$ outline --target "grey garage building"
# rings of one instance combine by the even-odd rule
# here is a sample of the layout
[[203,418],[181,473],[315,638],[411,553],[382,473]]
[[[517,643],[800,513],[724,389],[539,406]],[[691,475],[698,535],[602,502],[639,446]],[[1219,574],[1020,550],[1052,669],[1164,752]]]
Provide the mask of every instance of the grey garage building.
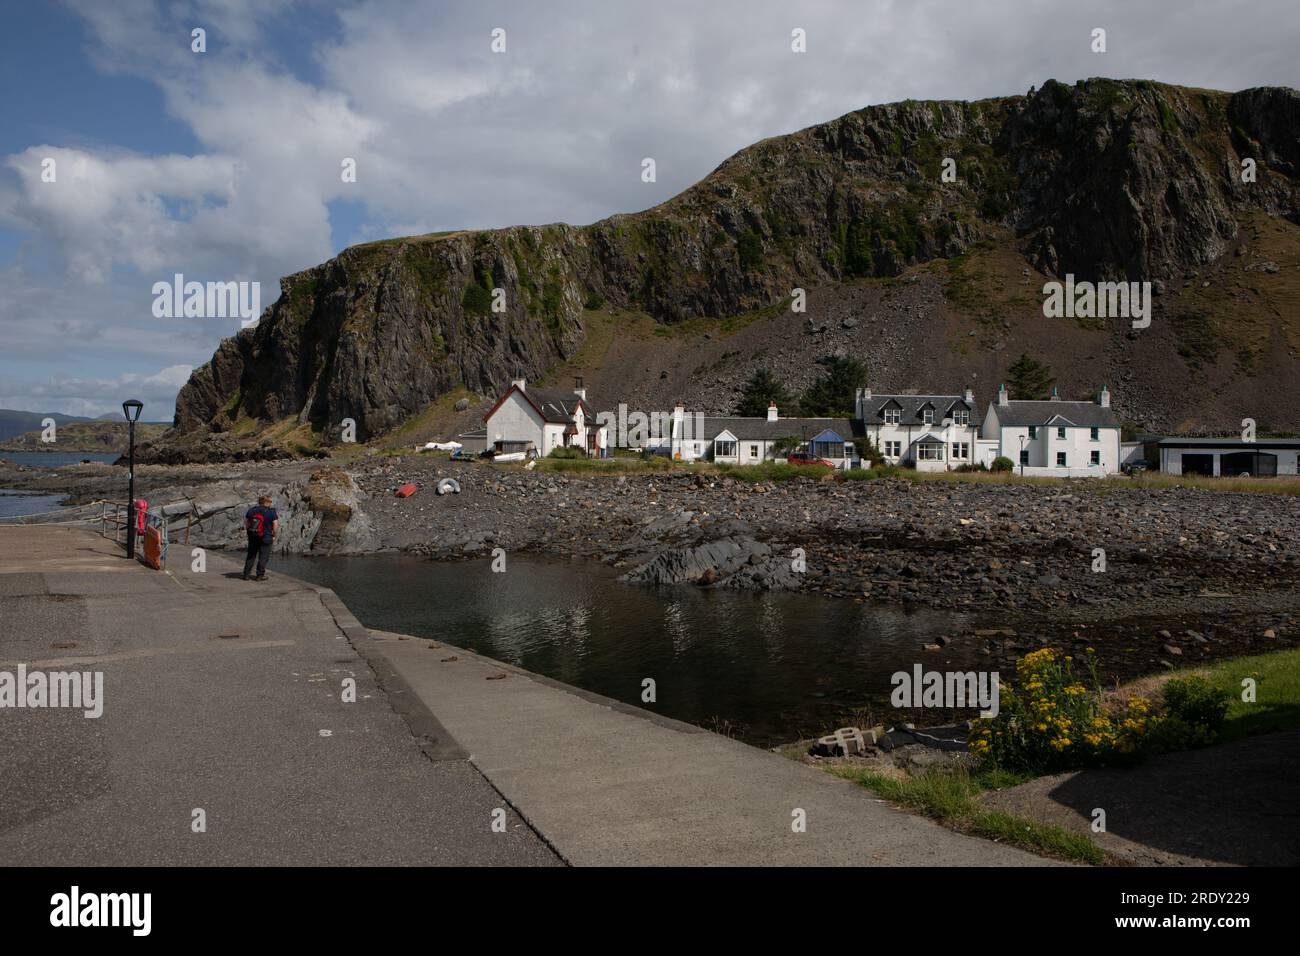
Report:
[[1261,439],[1251,443],[1238,439],[1194,438],[1165,438],[1158,442],[1160,472],[1171,474],[1197,474],[1211,476],[1235,477],[1245,475],[1263,477],[1282,475],[1298,475],[1297,457],[1300,452],[1300,439]]

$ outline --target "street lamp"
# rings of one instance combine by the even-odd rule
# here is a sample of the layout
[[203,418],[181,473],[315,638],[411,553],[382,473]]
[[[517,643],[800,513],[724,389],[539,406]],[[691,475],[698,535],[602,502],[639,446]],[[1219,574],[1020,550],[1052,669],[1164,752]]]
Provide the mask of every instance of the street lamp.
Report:
[[1023,477],[1026,457],[1025,450],[1025,444],[1027,440],[1027,435],[1019,435],[1020,449],[1020,461],[1019,459],[1021,477]]
[[128,423],[128,511],[126,546],[127,559],[135,558],[134,474],[134,426],[140,415],[143,407],[142,402],[132,399],[122,402],[123,413]]

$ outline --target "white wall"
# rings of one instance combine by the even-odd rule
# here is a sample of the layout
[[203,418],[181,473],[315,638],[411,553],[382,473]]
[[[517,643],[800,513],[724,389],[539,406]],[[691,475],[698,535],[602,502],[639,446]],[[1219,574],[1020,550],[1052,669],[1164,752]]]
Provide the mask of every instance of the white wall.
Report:
[[[985,421],[984,438],[996,438],[999,444],[999,454],[1010,459],[1019,471],[1022,447],[1028,454],[1025,469],[1026,476],[1040,470],[1049,474],[1079,476],[1113,474],[1119,472],[1121,463],[1120,430],[1116,427],[1099,427],[1097,441],[1091,440],[1091,427],[1053,424],[1036,426],[1034,438],[1030,438],[1031,426],[1001,426],[997,419],[995,406],[991,406]],[[1057,455],[1063,451],[1067,457],[1064,469],[1057,463]],[[1091,465],[1092,451],[1100,452],[1100,465]],[[1059,428],[1064,428],[1065,438],[1059,437]]]
[[532,441],[540,454],[545,454],[550,448],[543,449],[543,419],[533,406],[516,391],[511,391],[506,398],[486,421],[486,440],[489,447],[497,440],[518,441]]
[[[873,421],[865,426],[866,433],[883,454],[889,452],[889,442],[897,442],[899,447],[898,455],[886,454],[886,461],[892,464],[908,463],[923,471],[951,469],[966,463],[974,463],[977,459],[977,442],[979,435],[978,425],[952,426],[945,430],[941,424],[930,425],[910,424],[888,424]],[[944,459],[939,461],[921,461],[917,459],[917,441],[929,433],[947,439]],[[952,444],[964,443],[967,447],[967,459],[958,459],[953,456]]]

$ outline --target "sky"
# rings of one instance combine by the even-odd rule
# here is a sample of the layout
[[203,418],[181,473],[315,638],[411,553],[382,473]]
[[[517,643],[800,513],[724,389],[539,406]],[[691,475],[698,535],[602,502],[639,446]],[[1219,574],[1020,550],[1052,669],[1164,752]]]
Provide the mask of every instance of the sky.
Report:
[[[178,388],[240,324],[239,317],[157,316],[154,285],[160,281],[259,282],[262,309],[279,296],[279,278],[324,261],[355,242],[444,230],[558,222],[581,224],[659,204],[703,177],[734,152],[764,137],[791,132],[869,105],[908,99],[974,99],[1023,93],[1051,78],[1070,83],[1089,77],[1139,78],[1228,91],[1267,85],[1300,86],[1300,3],[1290,0],[1229,4],[1216,0],[812,0],[352,0],[0,0],[0,407],[91,416],[117,410],[128,396],[146,402],[145,420],[170,420]],[[645,157],[656,159],[656,182],[641,180]],[[1096,28],[1106,30],[1106,52],[1092,51]],[[805,31],[805,52],[791,49],[795,29]],[[344,181],[343,160],[355,160],[355,182]]]

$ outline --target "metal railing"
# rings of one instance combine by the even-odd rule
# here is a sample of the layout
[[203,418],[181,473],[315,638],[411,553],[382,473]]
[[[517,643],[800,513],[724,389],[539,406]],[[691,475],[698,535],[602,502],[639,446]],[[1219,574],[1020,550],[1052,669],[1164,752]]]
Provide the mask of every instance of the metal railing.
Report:
[[[99,519],[101,536],[111,537],[115,542],[124,546],[128,523],[133,517],[127,503],[103,501]],[[168,518],[160,512],[151,509],[145,512],[145,529],[152,527],[159,530],[161,539],[161,564],[165,568],[170,542],[170,530]],[[143,532],[137,532],[137,545],[142,544]]]
[[99,500],[81,505],[51,511],[0,517],[0,524],[10,525],[95,523],[98,519],[97,513],[106,502]]

